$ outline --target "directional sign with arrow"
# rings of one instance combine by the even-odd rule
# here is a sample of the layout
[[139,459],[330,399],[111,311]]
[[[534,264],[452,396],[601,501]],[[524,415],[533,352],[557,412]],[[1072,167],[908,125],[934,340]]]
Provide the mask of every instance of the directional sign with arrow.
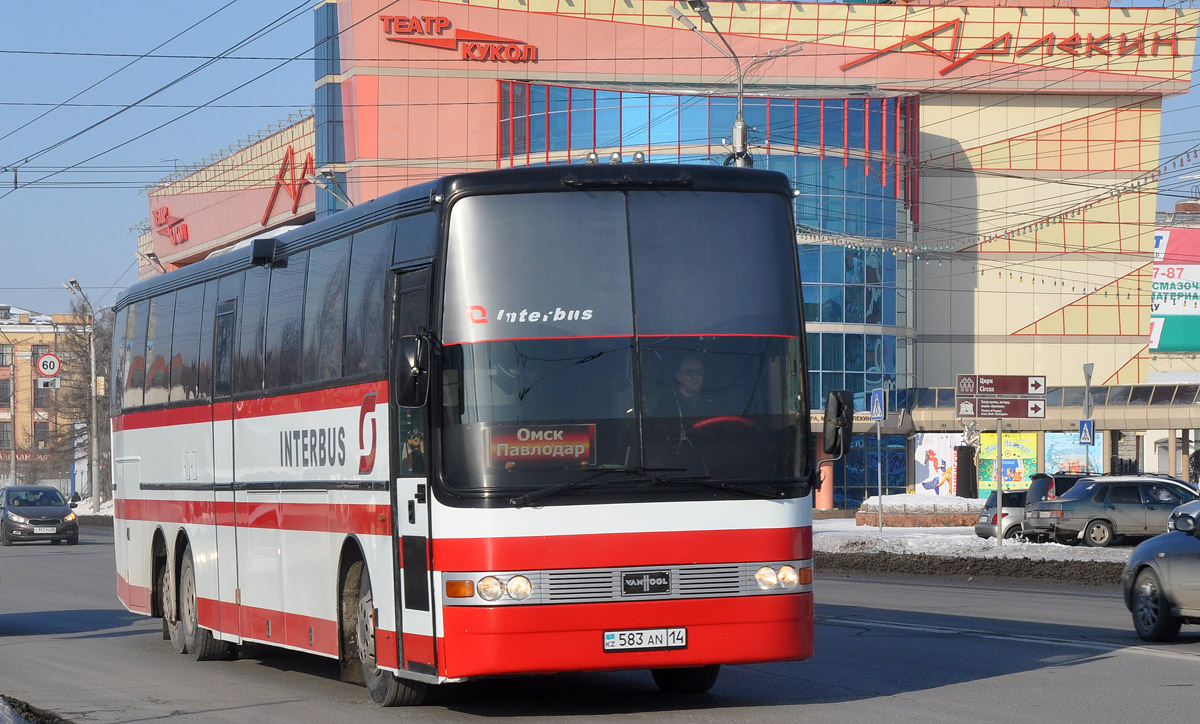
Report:
[[957,418],[1025,418],[1044,419],[1046,415],[1046,406],[1043,398],[1028,399],[1022,398],[982,397],[978,398],[959,398],[956,403]]
[[1027,376],[1023,375],[957,375],[956,391],[959,396],[1020,395],[1044,395],[1046,388],[1046,379],[1044,375]]

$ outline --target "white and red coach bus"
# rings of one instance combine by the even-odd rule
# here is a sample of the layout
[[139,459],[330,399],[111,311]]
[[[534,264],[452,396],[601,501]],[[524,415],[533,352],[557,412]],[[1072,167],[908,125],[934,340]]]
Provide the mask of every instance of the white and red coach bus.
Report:
[[225,656],[231,646],[251,641],[340,659],[343,678],[365,683],[376,703],[418,704],[429,685],[492,675],[645,668],[665,691],[705,691],[723,664],[802,659],[812,653],[811,496],[815,479],[790,189],[781,174],[743,169],[633,164],[544,167],[458,175],[388,195],[283,234],[138,284],[117,302],[112,394],[116,561],[120,599],[130,611],[158,617],[175,650],[201,660]]

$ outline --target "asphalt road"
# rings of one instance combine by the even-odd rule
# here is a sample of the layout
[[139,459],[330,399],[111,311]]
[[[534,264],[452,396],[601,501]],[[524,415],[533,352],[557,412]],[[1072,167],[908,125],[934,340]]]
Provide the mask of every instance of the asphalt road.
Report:
[[201,663],[173,654],[156,621],[126,613],[116,600],[111,532],[85,528],[81,545],[0,548],[0,692],[80,722],[202,721],[206,722],[473,721],[483,717],[526,721],[765,722],[1005,722],[1193,722],[1200,651],[1200,628],[1186,626],[1180,643],[1145,647],[1132,634],[1129,616],[1115,590],[1069,589],[1017,581],[967,582],[965,578],[869,580],[817,576],[817,656],[804,662],[726,668],[712,693],[692,698],[659,695],[646,672],[516,678],[441,687],[421,708],[381,710],[370,704],[363,689],[338,682],[334,662],[298,654],[266,652],[259,658]]

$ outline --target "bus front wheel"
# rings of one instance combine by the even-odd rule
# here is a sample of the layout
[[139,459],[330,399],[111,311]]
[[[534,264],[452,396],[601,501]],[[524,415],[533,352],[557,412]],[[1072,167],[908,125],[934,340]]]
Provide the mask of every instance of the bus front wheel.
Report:
[[652,669],[651,673],[656,685],[663,693],[695,694],[707,692],[714,686],[722,667],[718,664],[706,666],[662,669]]
[[[342,653],[343,680],[364,683],[374,703],[384,707],[421,705],[427,691],[427,684],[399,678],[389,671],[378,667],[376,645],[377,641],[375,626],[376,615],[370,579],[362,561],[355,561],[348,569],[342,589]],[[362,678],[346,670],[358,663]]]

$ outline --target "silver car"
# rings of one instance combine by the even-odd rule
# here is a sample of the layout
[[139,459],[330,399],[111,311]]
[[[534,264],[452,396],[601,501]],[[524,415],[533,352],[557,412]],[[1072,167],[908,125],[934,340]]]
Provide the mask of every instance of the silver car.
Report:
[[[1000,523],[1003,535],[1006,540],[1014,539],[1021,535],[1025,511],[1026,490],[1004,490],[1003,495],[1003,505],[1000,516]],[[984,538],[996,537],[997,522],[996,513],[996,493],[992,491],[975,526],[975,531],[978,536]]]
[[1174,518],[1175,531],[1149,539],[1135,549],[1122,575],[1122,588],[1126,605],[1131,612],[1136,633],[1143,641],[1173,641],[1183,623],[1200,623],[1200,531],[1193,515],[1182,514]]
[[1179,505],[1197,499],[1196,491],[1182,482],[1160,476],[1132,475],[1128,476],[1107,476],[1083,479],[1055,500],[1033,503],[1026,512],[1026,528],[1060,543],[1073,543],[1081,541],[1091,546],[1108,546],[1124,536],[1150,536],[1165,531],[1171,512]]

